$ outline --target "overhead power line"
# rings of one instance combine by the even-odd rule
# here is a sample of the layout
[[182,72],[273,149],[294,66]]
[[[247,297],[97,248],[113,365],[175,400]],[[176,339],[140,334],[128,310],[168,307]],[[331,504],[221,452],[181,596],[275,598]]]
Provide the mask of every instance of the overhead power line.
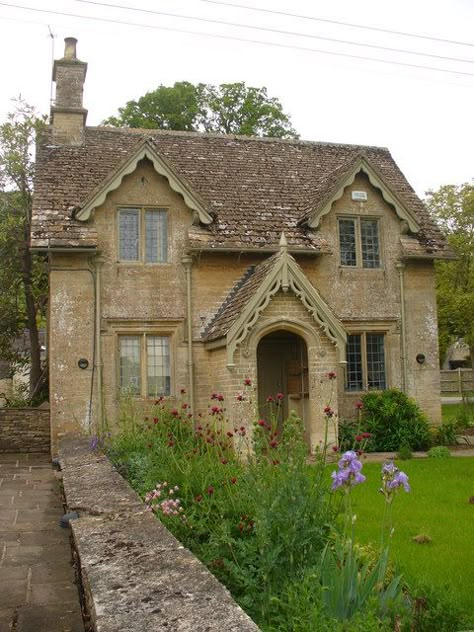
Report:
[[402,36],[415,38],[456,45],[474,47],[474,43],[448,39],[408,32],[393,30],[384,28],[353,23],[324,18],[319,18],[314,16],[262,8],[217,0],[197,0],[201,2],[223,6],[248,10],[258,12],[314,21],[348,27],[361,29]]
[[368,48],[392,52],[433,58],[448,61],[474,64],[474,60],[464,59],[405,49],[396,48],[373,44],[341,39],[318,35],[261,26],[232,22],[209,18],[179,14],[142,8],[110,3],[101,2],[97,0],[73,0],[77,2],[90,5],[114,8],[141,13],[177,18],[221,25],[279,34],[319,40],[348,45]]
[[33,12],[50,14],[81,19],[97,22],[101,22],[141,28],[145,28],[170,32],[182,33],[201,37],[214,38],[222,40],[241,42],[301,51],[359,60],[370,61],[386,64],[458,75],[474,77],[474,73],[437,67],[379,58],[314,48],[268,41],[214,33],[208,33],[187,29],[119,20],[111,18],[105,18],[50,10],[10,3],[0,1],[0,6],[4,6]]

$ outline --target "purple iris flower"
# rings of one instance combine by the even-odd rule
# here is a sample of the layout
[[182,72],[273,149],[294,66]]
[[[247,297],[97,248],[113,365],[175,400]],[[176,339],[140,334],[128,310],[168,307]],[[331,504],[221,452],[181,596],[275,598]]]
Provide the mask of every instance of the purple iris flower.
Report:
[[345,488],[347,492],[352,487],[365,481],[366,480],[365,476],[361,473],[362,465],[354,451],[347,451],[342,456],[338,464],[338,470],[333,471],[331,476],[333,480],[332,486],[332,490],[336,490],[340,488]]

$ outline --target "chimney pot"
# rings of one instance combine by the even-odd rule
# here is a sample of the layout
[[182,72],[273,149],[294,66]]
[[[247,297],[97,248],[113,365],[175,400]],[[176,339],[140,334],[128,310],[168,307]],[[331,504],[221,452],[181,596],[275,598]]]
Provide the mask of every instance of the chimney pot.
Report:
[[71,60],[77,60],[76,51],[77,39],[73,37],[68,37],[64,39],[65,43],[64,59]]

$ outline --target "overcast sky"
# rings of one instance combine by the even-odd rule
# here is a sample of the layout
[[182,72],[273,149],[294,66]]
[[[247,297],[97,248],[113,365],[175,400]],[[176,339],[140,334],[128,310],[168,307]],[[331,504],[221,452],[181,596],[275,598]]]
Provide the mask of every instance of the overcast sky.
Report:
[[[84,96],[89,125],[96,125],[130,99],[134,99],[162,84],[170,85],[176,81],[219,83],[241,81],[256,87],[266,86],[270,95],[279,98],[302,139],[383,146],[388,148],[419,195],[443,184],[474,181],[474,0],[357,0],[334,0],[328,3],[317,0],[222,0],[222,5],[200,0],[102,0],[106,3],[293,32],[292,35],[127,10],[78,0],[9,0],[9,4],[31,9],[13,8],[0,0],[2,80],[0,104],[0,121],[12,108],[11,99],[20,94],[43,113],[48,113],[50,100],[52,44],[48,24],[54,36],[54,57],[62,57],[66,35],[78,38],[78,58],[89,63]],[[447,43],[331,23],[223,6],[224,2],[427,36],[465,44]],[[306,48],[404,62],[405,66],[327,54],[292,47]],[[410,51],[403,53],[317,39],[317,36]],[[78,15],[132,23],[128,25],[85,19]],[[461,74],[418,68],[413,65],[455,71]],[[73,17],[43,12],[47,10],[77,15]],[[231,37],[261,41],[257,43],[232,40]],[[262,42],[285,44],[282,48]],[[411,53],[430,53],[431,57]],[[177,32],[189,30],[200,34]]]

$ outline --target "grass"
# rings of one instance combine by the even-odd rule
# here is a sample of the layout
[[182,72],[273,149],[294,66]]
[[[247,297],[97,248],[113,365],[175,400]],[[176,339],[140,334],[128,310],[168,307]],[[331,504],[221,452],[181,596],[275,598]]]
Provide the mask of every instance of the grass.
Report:
[[[401,571],[408,582],[428,582],[434,586],[452,591],[467,612],[474,615],[474,548],[472,544],[474,516],[474,505],[469,503],[469,498],[474,496],[474,458],[429,459],[417,460],[398,463],[399,467],[409,475],[412,491],[408,494],[400,490],[393,503],[393,524],[395,528],[391,545],[391,557]],[[380,463],[366,463],[363,468],[368,483],[353,489],[353,511],[357,515],[356,536],[361,543],[371,543],[377,545],[380,541],[380,528],[384,504],[382,496],[378,492],[380,481]],[[416,544],[411,538],[421,534],[429,536],[432,542],[425,544]]]
[[463,409],[463,403],[450,403],[448,404],[442,404],[442,421],[445,422],[455,420],[461,413]]

